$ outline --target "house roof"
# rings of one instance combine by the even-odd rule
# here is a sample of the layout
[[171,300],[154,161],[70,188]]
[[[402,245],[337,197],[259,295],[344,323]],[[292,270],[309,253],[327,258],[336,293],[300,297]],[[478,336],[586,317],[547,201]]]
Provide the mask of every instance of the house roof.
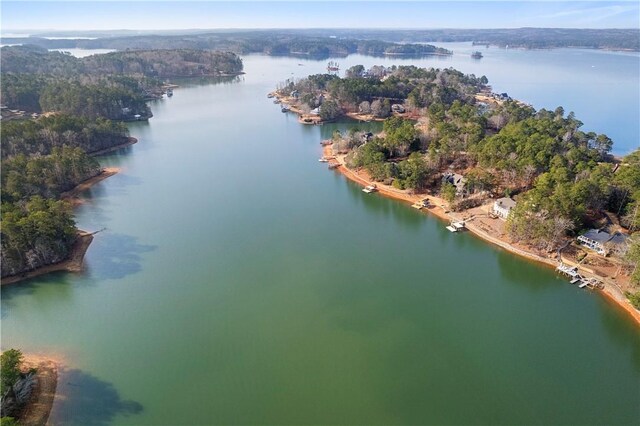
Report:
[[515,207],[516,206],[516,202],[512,199],[508,197],[504,197],[499,199],[494,202],[499,206],[504,208],[511,209]]
[[610,240],[612,235],[604,231],[597,229],[590,229],[583,234],[583,237],[587,238],[596,242],[603,244]]
[[609,243],[610,243],[618,245],[626,243],[629,237],[630,236],[617,232],[610,238]]

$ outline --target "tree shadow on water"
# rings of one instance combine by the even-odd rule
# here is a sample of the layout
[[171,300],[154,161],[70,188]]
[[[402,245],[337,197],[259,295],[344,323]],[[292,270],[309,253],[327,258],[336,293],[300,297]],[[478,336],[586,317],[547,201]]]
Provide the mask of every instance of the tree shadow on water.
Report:
[[142,254],[155,250],[158,246],[140,244],[137,238],[128,235],[116,233],[107,232],[98,234],[93,242],[95,251],[91,258],[91,262],[87,265],[87,269],[92,276],[99,279],[119,279],[138,272],[142,269]]
[[49,424],[60,425],[108,425],[112,423],[116,416],[132,416],[143,412],[143,406],[135,401],[123,400],[114,386],[110,383],[106,382],[80,370],[61,368],[58,373],[58,381],[55,400],[49,419]]

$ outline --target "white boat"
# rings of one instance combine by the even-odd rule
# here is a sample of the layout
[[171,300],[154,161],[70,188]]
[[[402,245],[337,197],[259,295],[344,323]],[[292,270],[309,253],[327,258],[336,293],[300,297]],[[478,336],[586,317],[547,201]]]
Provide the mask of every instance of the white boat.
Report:
[[445,227],[447,228],[446,229],[450,231],[451,232],[457,232],[458,230],[458,229],[450,225]]
[[583,288],[587,286],[589,284],[586,282],[582,282],[579,286],[579,288]]
[[377,191],[377,188],[375,184],[373,185],[369,185],[365,187],[362,191],[366,193],[371,193]]
[[318,159],[319,162],[326,163],[329,161],[326,157],[320,157],[322,158]]

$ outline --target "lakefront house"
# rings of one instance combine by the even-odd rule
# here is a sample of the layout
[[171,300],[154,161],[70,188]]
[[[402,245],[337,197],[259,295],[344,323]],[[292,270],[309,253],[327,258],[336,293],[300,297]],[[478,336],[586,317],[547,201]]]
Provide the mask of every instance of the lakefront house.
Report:
[[598,229],[590,229],[577,238],[578,242],[601,255],[606,256],[611,251],[621,251],[628,242],[628,236],[618,232],[611,234],[605,231]]
[[500,218],[504,220],[508,218],[510,211],[516,206],[516,202],[512,199],[508,197],[504,197],[495,201],[493,205],[493,213]]

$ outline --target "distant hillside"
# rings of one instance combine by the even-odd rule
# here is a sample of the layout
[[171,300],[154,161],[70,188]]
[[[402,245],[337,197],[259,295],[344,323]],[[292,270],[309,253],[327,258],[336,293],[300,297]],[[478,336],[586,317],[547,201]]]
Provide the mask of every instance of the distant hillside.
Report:
[[26,45],[20,46],[3,47],[0,51],[3,73],[16,73],[47,74],[65,76],[85,74],[90,75],[119,74],[164,78],[174,77],[210,76],[241,73],[243,67],[241,59],[233,53],[189,49],[124,51],[78,58],[59,52],[50,52],[40,46]]
[[[307,36],[298,32],[266,31],[250,31],[231,33],[214,33],[179,35],[152,35],[115,37],[92,39],[51,40],[43,38],[31,37],[27,39],[27,43],[50,49],[78,48],[93,49],[105,48],[119,50],[136,49],[199,49],[232,51],[238,54],[259,53],[276,56],[307,56],[321,58],[332,56],[344,56],[355,53],[376,56],[397,54],[416,56],[452,54],[448,50],[425,44],[399,44],[376,40],[366,40],[351,38],[334,38],[324,35]],[[24,39],[1,39],[4,44],[25,43]]]
[[[468,42],[533,49],[570,47],[640,51],[640,29],[577,29],[555,28],[512,28],[508,29],[427,29],[423,30],[347,29],[248,30],[244,31],[184,31],[180,34],[176,31],[161,35],[129,35],[121,32],[106,38],[101,33],[93,34],[99,39],[51,39],[30,37],[28,43],[48,48],[109,48],[119,50],[132,49],[183,48],[228,50],[239,54],[254,53],[299,55],[345,55],[356,52],[373,55],[385,55],[397,43]],[[414,54],[446,54],[445,50],[431,47],[422,47]],[[2,43],[7,44],[24,43],[26,39],[14,38],[3,38]]]

